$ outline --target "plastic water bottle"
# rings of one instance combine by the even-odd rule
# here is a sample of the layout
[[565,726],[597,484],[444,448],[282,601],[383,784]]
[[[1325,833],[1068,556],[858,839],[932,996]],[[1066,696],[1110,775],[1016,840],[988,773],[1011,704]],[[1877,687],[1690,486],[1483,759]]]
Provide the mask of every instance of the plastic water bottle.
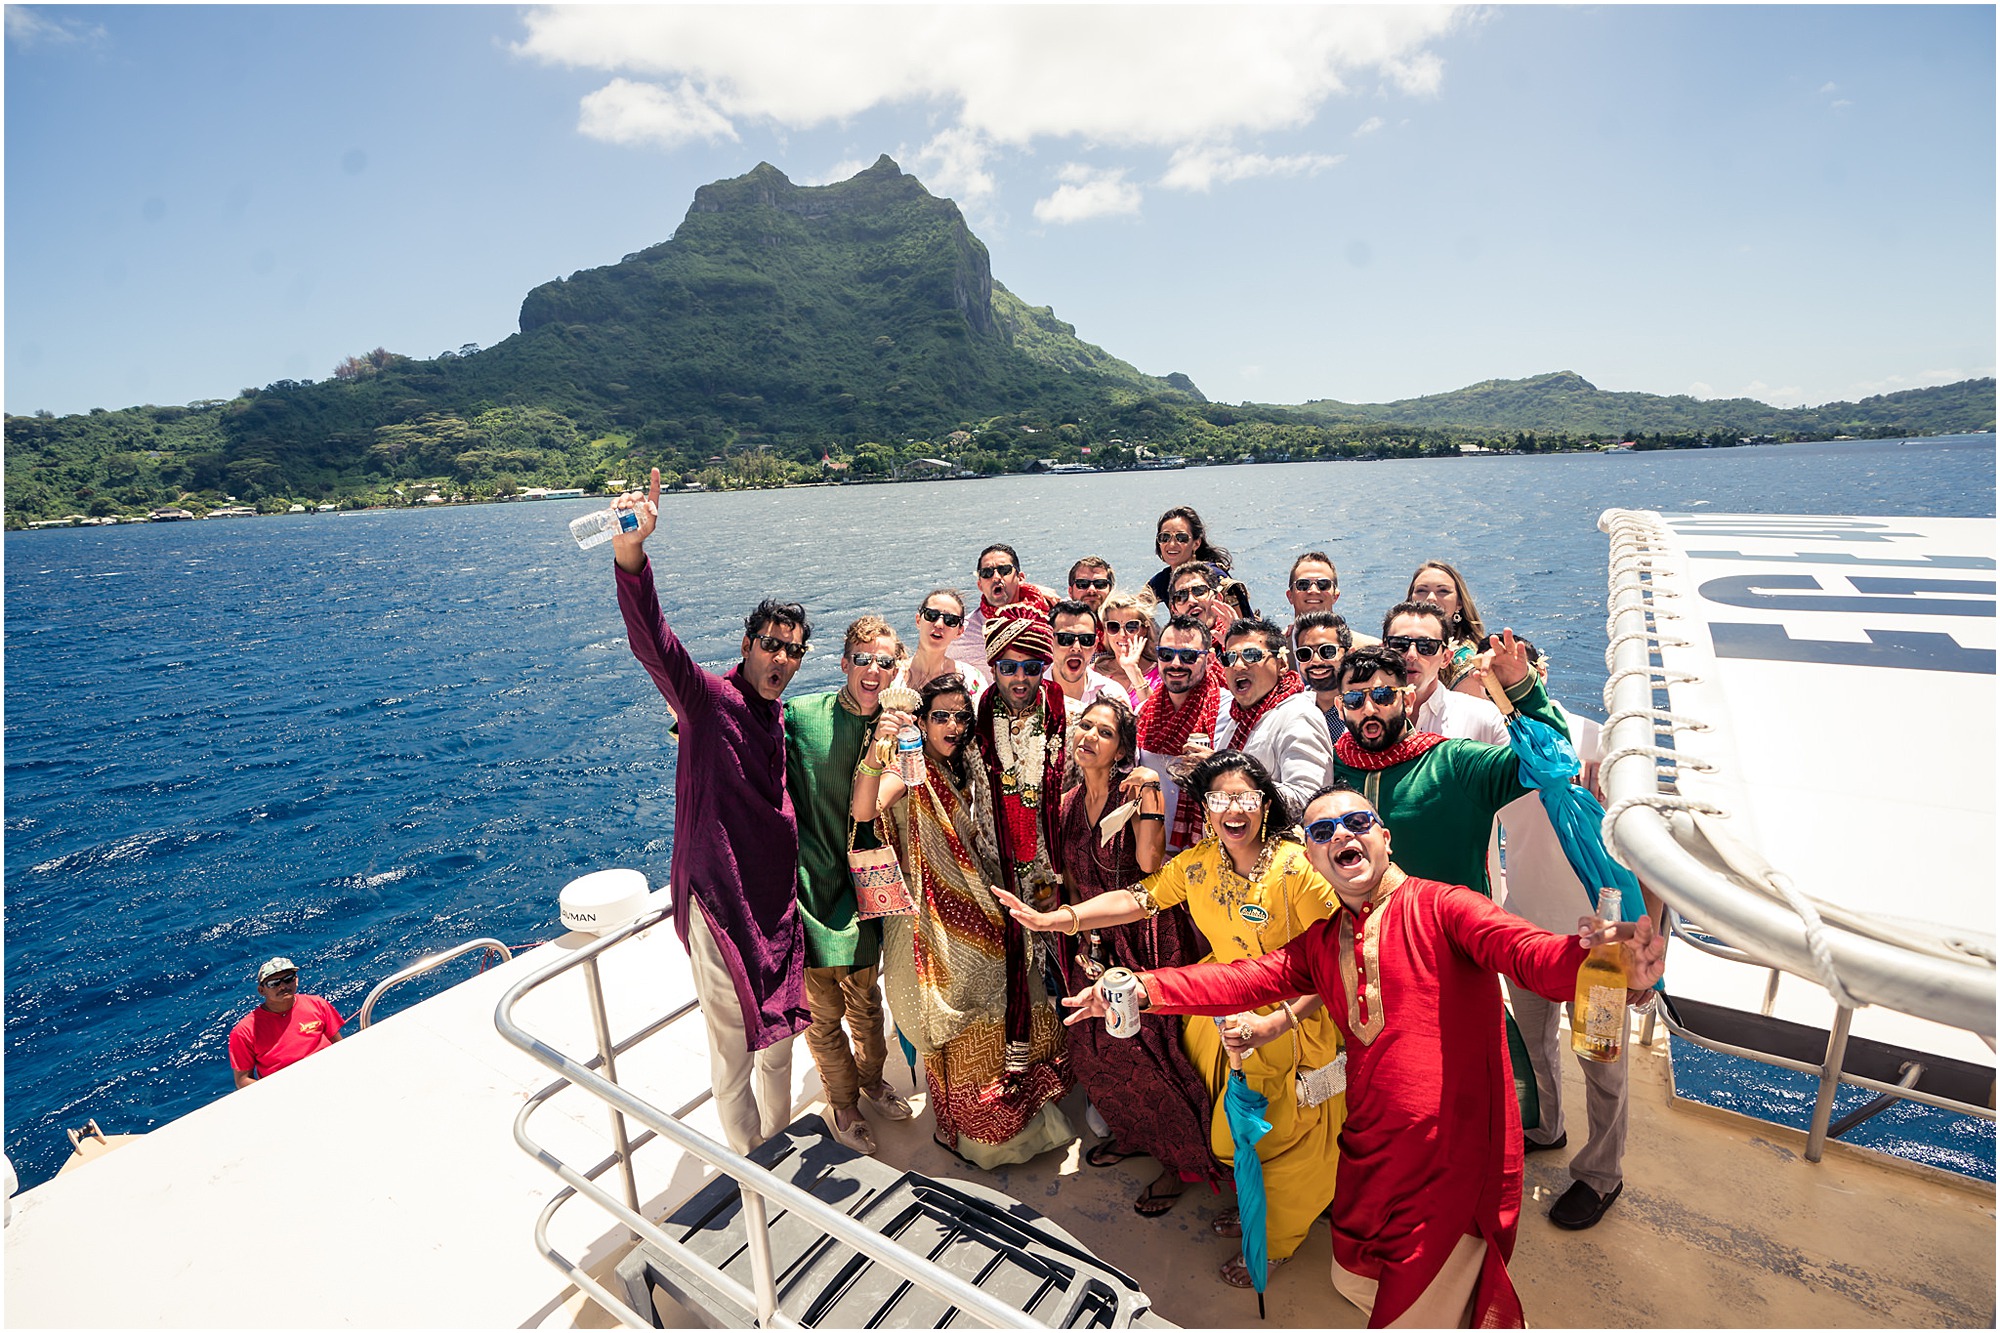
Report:
[[622,533],[635,532],[639,526],[639,516],[636,510],[616,510],[607,508],[582,515],[570,523],[569,530],[581,549],[588,550]]
[[922,785],[927,779],[927,767],[923,752],[923,737],[915,722],[908,722],[897,733],[897,754],[898,774],[907,787],[914,788]]

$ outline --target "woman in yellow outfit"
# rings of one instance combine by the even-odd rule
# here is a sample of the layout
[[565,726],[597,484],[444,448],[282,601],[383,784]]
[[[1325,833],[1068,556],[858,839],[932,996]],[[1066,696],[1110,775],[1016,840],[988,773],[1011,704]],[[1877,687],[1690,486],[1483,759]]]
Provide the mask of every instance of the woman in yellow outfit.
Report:
[[[1204,802],[1209,836],[1180,854],[1136,889],[1103,893],[1079,905],[1038,913],[1004,893],[1000,900],[1026,928],[1072,934],[1140,919],[1183,903],[1211,947],[1206,961],[1228,962],[1275,951],[1317,921],[1331,917],[1338,903],[1329,884],[1308,864],[1301,844],[1288,834],[1294,815],[1258,760],[1226,750],[1207,757],[1187,779],[1187,796]],[[1233,1164],[1234,1146],[1222,1105],[1229,1067],[1224,1028],[1250,1087],[1267,1097],[1271,1131],[1256,1145],[1265,1180],[1268,1251],[1272,1267],[1290,1257],[1334,1195],[1338,1131],[1345,1117],[1344,1094],[1302,1105],[1298,1076],[1333,1065],[1340,1050],[1337,1030],[1314,996],[1222,1021],[1190,1016],[1183,1025],[1183,1045],[1192,1063],[1208,1080],[1214,1100],[1210,1147],[1225,1166]],[[1247,1288],[1250,1277],[1239,1254],[1221,1269],[1224,1280]],[[1215,1224],[1224,1235],[1241,1234],[1232,1211]]]

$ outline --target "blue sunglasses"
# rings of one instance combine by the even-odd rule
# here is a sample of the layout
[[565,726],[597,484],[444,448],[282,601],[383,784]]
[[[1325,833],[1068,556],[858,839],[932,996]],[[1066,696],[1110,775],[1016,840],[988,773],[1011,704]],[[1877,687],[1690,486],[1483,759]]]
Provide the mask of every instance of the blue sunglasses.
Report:
[[1383,822],[1375,812],[1367,810],[1349,811],[1337,817],[1316,820],[1305,826],[1304,833],[1311,842],[1320,845],[1329,844],[1341,827],[1358,836],[1365,835]]

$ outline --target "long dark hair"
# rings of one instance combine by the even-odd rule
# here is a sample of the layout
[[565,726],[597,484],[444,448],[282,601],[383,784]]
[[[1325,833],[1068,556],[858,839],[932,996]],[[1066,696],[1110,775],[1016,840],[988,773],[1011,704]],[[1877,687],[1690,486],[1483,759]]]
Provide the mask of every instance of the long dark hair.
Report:
[[[968,710],[971,706],[972,695],[968,685],[960,675],[954,672],[934,677],[922,687],[917,715],[920,719],[926,719],[936,700],[945,694],[958,693],[966,697]],[[965,755],[973,736],[973,729],[968,726],[960,745],[947,759],[954,777],[962,781],[965,773]]]
[[[1194,547],[1190,559],[1208,562],[1219,566],[1224,570],[1231,569],[1232,557],[1227,550],[1211,543],[1206,532],[1205,525],[1198,514],[1191,506],[1174,506],[1164,512],[1156,524],[1156,534],[1164,523],[1170,519],[1181,519],[1189,525]],[[1158,544],[1156,539],[1156,555],[1158,552]]]
[[1451,564],[1437,560],[1423,562],[1413,574],[1404,600],[1415,600],[1414,591],[1417,577],[1427,568],[1437,569],[1445,573],[1453,583],[1458,603],[1458,607],[1446,629],[1447,637],[1456,640],[1468,640],[1477,645],[1484,646],[1486,635],[1482,621],[1463,577]]
[[[1093,709],[1104,706],[1113,712],[1118,750],[1112,766],[1111,783],[1114,788],[1131,774],[1136,761],[1137,747],[1136,715],[1125,700],[1108,693],[1100,693],[1089,701],[1078,716],[1079,721]],[[1081,771],[1072,745],[1068,750],[1065,787],[1081,781]]]
[[1266,835],[1275,832],[1294,837],[1300,812],[1259,760],[1240,751],[1225,750],[1212,753],[1195,767],[1183,783],[1182,799],[1201,801],[1221,777],[1231,773],[1239,773],[1246,777],[1263,798],[1267,812]]

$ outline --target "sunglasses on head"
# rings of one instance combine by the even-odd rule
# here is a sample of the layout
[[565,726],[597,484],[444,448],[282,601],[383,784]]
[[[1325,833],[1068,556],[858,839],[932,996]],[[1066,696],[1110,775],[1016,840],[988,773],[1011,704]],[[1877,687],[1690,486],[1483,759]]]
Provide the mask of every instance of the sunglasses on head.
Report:
[[1334,580],[1327,578],[1302,578],[1293,579],[1291,587],[1296,591],[1302,592],[1315,590],[1322,592],[1330,591],[1335,587]]
[[1109,577],[1099,578],[1089,578],[1073,577],[1070,581],[1072,587],[1087,589],[1109,589],[1112,585],[1112,581]]
[[955,721],[969,726],[974,720],[974,714],[969,710],[955,710],[933,709],[927,715],[929,722],[935,725],[944,725]]
[[1003,563],[990,566],[984,566],[978,569],[977,573],[980,580],[986,580],[1011,576],[1015,571],[1015,565],[1008,563]]
[[1194,541],[1193,535],[1164,531],[1160,531],[1156,537],[1156,543],[1160,545],[1183,545]]
[[1368,810],[1348,811],[1340,816],[1311,821],[1304,829],[1305,836],[1313,843],[1323,845],[1331,841],[1340,827],[1357,836],[1364,835],[1383,822],[1375,812]]
[[1163,663],[1189,665],[1197,663],[1206,655],[1208,650],[1204,648],[1179,648],[1159,647],[1156,654]]
[[767,634],[757,634],[753,640],[759,648],[768,653],[782,653],[793,661],[802,660],[808,650],[805,644],[792,642]]
[[1133,620],[1125,622],[1109,621],[1105,622],[1105,630],[1109,633],[1117,633],[1134,634],[1143,632],[1147,623],[1143,620]]
[[896,665],[896,658],[890,654],[875,654],[860,652],[851,654],[848,659],[851,664],[858,667],[877,666],[884,670],[893,670]]
[[1298,646],[1296,652],[1301,663],[1316,660],[1330,662],[1337,661],[1344,651],[1337,643],[1329,644]]
[[919,609],[919,616],[930,623],[943,625],[950,628],[960,628],[965,618],[963,614],[947,612],[926,606]]
[[1214,590],[1205,584],[1194,584],[1173,591],[1170,597],[1171,603],[1178,604],[1188,601],[1196,597],[1208,597],[1213,595]]
[[1095,643],[1098,637],[1096,633],[1091,631],[1055,631],[1054,636],[1057,645],[1064,647],[1087,646]]
[[1411,686],[1379,686],[1364,690],[1346,690],[1339,696],[1342,704],[1349,709],[1358,709],[1363,706],[1364,701],[1371,701],[1378,706],[1386,706],[1393,702],[1398,696],[1409,691]]
[[997,676],[1010,677],[1018,673],[1025,674],[1032,677],[1038,677],[1043,674],[1047,664],[1038,659],[1024,659],[1001,658],[993,660],[990,665]]
[[1224,667],[1232,667],[1241,662],[1248,665],[1255,665],[1277,655],[1265,649],[1253,646],[1237,650],[1227,650],[1218,654],[1218,660]]
[[1258,792],[1232,792],[1210,791],[1203,796],[1204,803],[1210,811],[1220,814],[1232,811],[1247,812],[1257,810],[1264,802],[1264,796]]
[[1429,657],[1436,655],[1444,645],[1444,641],[1436,637],[1391,635],[1386,637],[1383,641],[1384,646],[1395,652],[1406,652],[1414,650],[1418,656]]

